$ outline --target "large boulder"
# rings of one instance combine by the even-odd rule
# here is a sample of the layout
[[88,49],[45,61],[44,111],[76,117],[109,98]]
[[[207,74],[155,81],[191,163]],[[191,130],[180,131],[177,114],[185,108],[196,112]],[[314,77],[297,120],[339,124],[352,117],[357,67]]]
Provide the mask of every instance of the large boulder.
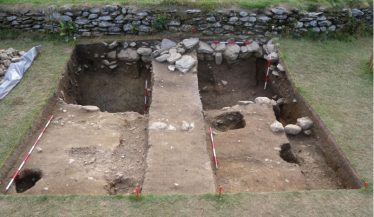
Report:
[[199,38],[187,38],[189,39],[184,39],[182,42],[182,43],[186,49],[190,49],[197,45],[199,42]]
[[286,133],[287,134],[291,135],[295,135],[299,134],[302,130],[302,128],[300,126],[292,124],[287,124],[289,125],[286,125],[284,129]]
[[180,72],[185,73],[189,71],[192,67],[194,67],[197,61],[196,59],[189,55],[183,55],[181,59],[177,60],[175,64],[176,67]]
[[230,46],[229,44],[223,54],[226,60],[230,62],[231,60],[231,62],[236,60],[237,59],[240,52],[240,46],[239,46],[236,44],[230,44]]
[[280,122],[276,120],[276,121],[273,122],[270,126],[270,127],[272,131],[272,132],[277,133],[282,133],[284,132],[284,128],[282,124],[281,122],[280,124]]
[[208,54],[212,54],[214,52],[211,46],[208,44],[204,42],[201,41],[199,42],[198,53]]
[[174,41],[167,39],[163,39],[161,43],[161,49],[164,50],[169,49],[177,45],[176,44]]
[[117,54],[117,58],[121,61],[137,61],[139,60],[139,56],[136,50],[131,48],[125,48],[127,49],[123,49]]
[[152,49],[150,48],[142,47],[137,49],[137,53],[140,55],[148,56],[152,53]]
[[309,130],[313,125],[313,121],[308,117],[301,117],[303,118],[298,118],[297,121],[296,125],[300,126],[303,130]]

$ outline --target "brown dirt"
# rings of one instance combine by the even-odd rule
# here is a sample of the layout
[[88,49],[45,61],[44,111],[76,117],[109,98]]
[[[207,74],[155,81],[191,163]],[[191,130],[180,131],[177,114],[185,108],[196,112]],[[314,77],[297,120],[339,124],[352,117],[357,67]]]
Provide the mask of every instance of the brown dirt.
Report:
[[[71,105],[59,102],[54,112],[55,117],[38,145],[42,150],[41,152],[35,151],[26,164],[25,169],[37,169],[43,172],[42,178],[36,182],[35,186],[24,192],[24,194],[105,194],[126,193],[131,192],[137,183],[142,184],[144,178],[146,147],[146,125],[147,121],[145,117],[134,112],[118,113],[94,112],[93,113],[87,112],[76,105]],[[9,193],[15,194],[14,187]]]
[[63,78],[60,95],[66,102],[83,105],[95,105],[99,107],[101,111],[115,112],[134,111],[142,114],[144,111],[144,88],[146,78],[150,83],[150,65],[140,61],[132,63],[127,63],[119,61],[117,63],[118,67],[112,70],[102,64],[102,56],[107,52],[111,51],[102,44],[95,44],[91,45],[77,45],[68,66],[67,76]]
[[[339,186],[336,176],[327,165],[313,143],[313,138],[306,138],[298,137],[290,141],[291,145],[291,149],[299,163],[290,163],[281,158],[280,153],[282,144],[287,144],[289,141],[285,134],[275,134],[271,131],[269,126],[276,119],[271,106],[252,104],[245,106],[235,106],[225,111],[219,110],[213,110],[205,111],[208,128],[217,115],[222,115],[223,113],[236,111],[242,113],[247,124],[244,128],[230,130],[223,132],[215,130],[216,135],[214,136],[219,167],[216,171],[216,184],[224,187],[226,192],[259,191],[285,191],[319,189],[333,189]],[[208,139],[209,149],[212,154],[209,139]]]
[[[251,58],[244,61],[240,61],[231,65],[227,64],[217,65],[213,62],[203,61],[199,62],[198,70],[199,86],[200,93],[202,100],[204,110],[213,109],[219,109],[223,107],[236,105],[239,100],[254,100],[255,97],[260,96],[266,96],[270,98],[274,95],[269,87],[268,90],[264,90],[264,73],[259,73],[256,77],[256,70],[262,72],[263,65],[261,60],[257,60],[256,58]],[[227,85],[223,84],[227,82]]]

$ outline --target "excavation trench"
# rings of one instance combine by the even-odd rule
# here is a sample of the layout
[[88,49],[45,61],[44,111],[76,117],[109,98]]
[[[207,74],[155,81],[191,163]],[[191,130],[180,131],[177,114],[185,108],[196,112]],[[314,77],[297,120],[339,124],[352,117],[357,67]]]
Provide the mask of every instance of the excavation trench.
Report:
[[[114,194],[131,193],[137,184],[145,186],[143,190],[158,193],[198,193],[214,191],[214,187],[223,186],[226,192],[261,191],[285,191],[319,189],[356,188],[359,184],[353,170],[337,145],[330,139],[330,135],[318,117],[293,88],[286,73],[282,72],[277,76],[271,74],[268,86],[264,91],[266,63],[264,59],[252,57],[229,64],[216,65],[213,61],[198,61],[196,72],[183,75],[168,71],[166,64],[153,63],[145,59],[121,60],[108,53],[121,50],[121,44],[116,48],[109,49],[108,45],[101,44],[78,44],[73,51],[65,73],[60,82],[57,103],[51,103],[49,110],[55,117],[23,171],[17,178],[15,186],[9,193],[40,194]],[[294,123],[301,116],[309,116],[316,122],[311,135],[288,136],[271,132],[269,125],[277,119],[284,125]],[[216,170],[213,163],[209,169],[209,159],[212,155],[209,127],[214,127],[214,137],[219,165]],[[276,107],[252,103],[256,97],[266,97],[276,100],[283,98],[286,102]],[[166,122],[166,132],[158,133],[157,129],[150,132],[147,127],[154,122]],[[144,98],[146,81],[150,89],[156,90],[153,96],[149,95],[146,106]],[[13,158],[18,159],[17,166],[23,161],[18,157],[29,150],[23,149]],[[149,116],[144,114],[152,99],[156,99],[149,112]],[[99,111],[88,109],[86,105],[97,106]],[[14,167],[6,176],[7,181],[14,173]],[[149,45],[149,42],[137,42],[141,46]],[[148,145],[150,134],[153,143]],[[157,151],[148,148],[162,147]],[[26,143],[31,143],[36,136]],[[159,74],[155,74],[155,70],[159,70]],[[214,170],[214,178],[210,175]],[[203,109],[204,117],[200,116]]]
[[[312,135],[287,136],[283,134],[275,134],[270,129],[270,124],[276,119],[284,125],[296,123],[296,118],[311,115],[302,108],[306,107],[301,100],[295,98],[295,94],[286,74],[282,72],[276,76],[271,74],[267,89],[264,90],[266,67],[266,60],[254,57],[231,64],[216,65],[214,62],[200,61],[198,70],[200,95],[201,95],[206,121],[206,128],[213,126],[215,134],[214,138],[219,165],[215,172],[216,186],[225,186],[225,191],[231,192],[254,191],[287,191],[309,189],[332,189],[348,187],[352,187],[346,177],[337,171],[333,163],[327,159],[321,148],[329,145],[326,140],[319,139],[319,130],[313,130]],[[276,101],[282,97],[286,102],[278,106],[250,104],[255,98],[264,96]],[[211,149],[210,135],[206,134],[209,153],[213,153]],[[213,162],[211,168],[215,168]]]

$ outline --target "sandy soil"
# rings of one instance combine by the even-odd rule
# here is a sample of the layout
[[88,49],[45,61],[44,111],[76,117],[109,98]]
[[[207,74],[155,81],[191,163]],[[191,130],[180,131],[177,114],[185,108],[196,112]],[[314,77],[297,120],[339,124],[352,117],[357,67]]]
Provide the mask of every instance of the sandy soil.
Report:
[[[38,169],[42,171],[42,177],[35,185],[24,193],[31,194],[110,194],[131,192],[136,184],[143,182],[145,166],[146,145],[146,125],[147,121],[145,117],[137,113],[131,112],[122,113],[88,112],[80,108],[80,106],[67,104],[59,102],[54,112],[55,117],[38,145],[41,150],[35,150],[26,165],[24,169]],[[10,192],[16,194],[14,187]]]

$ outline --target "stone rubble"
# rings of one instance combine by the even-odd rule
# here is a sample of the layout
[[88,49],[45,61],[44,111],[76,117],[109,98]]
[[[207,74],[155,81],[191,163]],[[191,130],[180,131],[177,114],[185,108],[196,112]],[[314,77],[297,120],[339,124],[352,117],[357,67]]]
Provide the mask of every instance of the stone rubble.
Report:
[[19,51],[13,48],[9,48],[7,49],[0,49],[0,81],[1,81],[6,72],[6,71],[11,63],[14,63],[20,61],[23,54],[25,54],[25,52],[23,51]]

